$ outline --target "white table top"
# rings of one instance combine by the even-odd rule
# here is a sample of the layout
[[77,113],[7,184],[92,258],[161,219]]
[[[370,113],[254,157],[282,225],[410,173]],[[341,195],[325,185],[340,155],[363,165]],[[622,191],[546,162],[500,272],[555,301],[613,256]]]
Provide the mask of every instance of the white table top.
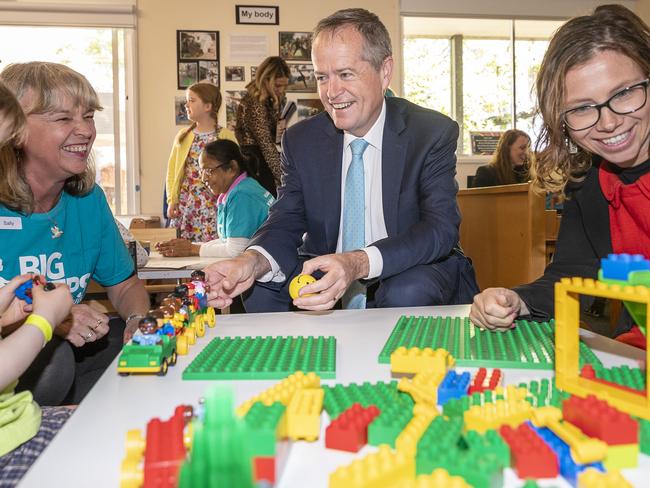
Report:
[[[112,364],[23,480],[20,487],[119,487],[120,465],[125,453],[124,443],[127,430],[135,428],[145,429],[147,421],[156,416],[168,419],[178,404],[196,405],[203,392],[215,381],[181,381],[181,373],[214,335],[225,336],[332,335],[337,338],[337,379],[322,381],[327,384],[390,380],[389,366],[377,363],[377,357],[392,329],[401,315],[467,316],[469,306],[448,306],[354,311],[350,310],[319,313],[307,312],[264,314],[242,314],[217,316],[217,327],[211,330],[191,348],[188,356],[179,357],[177,366],[170,368],[166,377],[148,376],[119,377],[116,371],[116,361]],[[369,445],[356,455],[323,448],[324,440],[322,435],[316,443],[295,442],[278,487],[327,487],[329,474],[337,467],[348,464],[351,460],[375,449]],[[580,332],[606,366],[625,364],[638,367],[645,353],[587,331]],[[273,385],[277,381],[229,381],[238,404]],[[551,372],[507,369],[503,372],[506,384],[552,376]],[[650,476],[650,457],[640,455],[640,468],[622,472],[637,487]],[[504,484],[512,487],[522,485],[512,471],[507,469]],[[549,482],[546,486],[571,486],[561,478]]]
[[189,278],[191,274],[194,270],[201,269],[212,263],[226,259],[227,258],[203,257],[163,257],[157,251],[152,251],[148,261],[144,268],[138,268],[138,277],[143,280],[152,279],[172,279]]

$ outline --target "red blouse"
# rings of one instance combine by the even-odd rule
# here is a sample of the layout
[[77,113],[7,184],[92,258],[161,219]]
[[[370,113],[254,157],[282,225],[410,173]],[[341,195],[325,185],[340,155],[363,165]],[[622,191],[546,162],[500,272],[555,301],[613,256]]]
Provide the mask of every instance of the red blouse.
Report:
[[[603,193],[609,204],[610,229],[613,253],[641,254],[650,258],[650,172],[643,175],[635,182],[627,185],[622,182],[614,171],[610,163],[604,162],[600,165],[599,174],[599,182]],[[635,325],[630,331],[618,336],[617,340],[645,349],[646,341],[645,337]]]

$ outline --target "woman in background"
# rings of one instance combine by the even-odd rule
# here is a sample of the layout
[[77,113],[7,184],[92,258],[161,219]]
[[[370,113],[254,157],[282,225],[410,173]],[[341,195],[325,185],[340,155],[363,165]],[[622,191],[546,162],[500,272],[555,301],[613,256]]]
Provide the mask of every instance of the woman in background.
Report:
[[[553,261],[537,281],[514,289],[490,288],[475,296],[470,315],[472,322],[488,329],[510,328],[518,316],[531,316],[533,320],[544,321],[554,316],[554,284],[564,276],[597,277],[601,259],[613,252],[650,256],[650,105],[648,99],[650,64],[650,27],[628,9],[619,5],[606,5],[596,8],[593,14],[572,19],[562,26],[552,38],[540,68],[536,84],[539,110],[543,120],[539,156],[535,161],[535,184],[548,191],[563,191],[567,195]],[[645,347],[645,336],[629,321],[618,332],[618,340]]]
[[281,178],[280,155],[276,145],[278,125],[282,108],[286,101],[285,94],[290,76],[290,71],[286,62],[281,57],[273,56],[267,58],[258,66],[255,77],[246,87],[247,91],[238,107],[236,129],[237,139],[244,153],[254,155],[260,165],[253,175],[259,182],[265,188],[275,197]]
[[193,122],[189,128],[182,129],[175,138],[168,164],[166,177],[167,215],[170,220],[170,227],[179,228],[179,235],[184,238],[197,241],[207,241],[217,237],[215,209],[216,199],[202,182],[199,169],[199,156],[205,145],[213,140],[222,139],[236,140],[234,135],[229,129],[218,126],[218,112],[222,102],[222,98],[218,87],[209,83],[195,83],[186,90],[186,106],[188,118]]
[[218,208],[212,210],[217,213],[219,238],[205,243],[195,243],[186,239],[175,239],[157,244],[157,250],[164,256],[234,257],[241,253],[248,245],[250,239],[267,217],[270,205],[274,202],[274,197],[254,179],[249,176],[250,160],[242,155],[237,144],[227,140],[219,140],[207,144],[200,158],[200,162],[203,181],[217,198]]
[[515,129],[511,129],[503,133],[498,142],[496,150],[492,160],[490,164],[479,167],[472,181],[472,187],[482,187],[513,184],[529,181],[530,141],[529,136],[523,131]]

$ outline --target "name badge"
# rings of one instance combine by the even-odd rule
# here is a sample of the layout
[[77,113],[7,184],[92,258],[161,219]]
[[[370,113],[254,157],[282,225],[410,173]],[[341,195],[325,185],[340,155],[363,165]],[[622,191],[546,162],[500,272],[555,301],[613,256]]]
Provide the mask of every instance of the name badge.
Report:
[[22,219],[19,217],[0,217],[0,229],[9,230],[22,230]]

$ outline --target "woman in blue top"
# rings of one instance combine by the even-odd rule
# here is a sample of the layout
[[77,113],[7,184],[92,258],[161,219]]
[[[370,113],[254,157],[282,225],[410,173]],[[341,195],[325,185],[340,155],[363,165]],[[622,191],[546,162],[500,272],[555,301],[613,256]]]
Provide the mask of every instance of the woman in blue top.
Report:
[[206,145],[200,157],[200,166],[203,180],[213,194],[218,195],[217,218],[217,227],[219,238],[205,243],[193,243],[186,239],[175,239],[157,244],[157,250],[166,257],[190,256],[213,257],[232,257],[241,253],[247,246],[250,239],[267,217],[269,208],[274,201],[273,196],[249,175],[250,160],[243,156],[237,144],[228,140],[216,140]]
[[[17,98],[26,116],[25,138],[0,149],[0,287],[6,285],[12,277],[25,274],[40,274],[48,281],[67,284],[75,304],[68,318],[54,330],[55,337],[44,349],[20,381],[17,390],[30,389],[40,404],[78,403],[136,329],[139,321],[149,308],[149,299],[142,283],[135,273],[131,259],[118,231],[102,190],[95,185],[95,170],[89,158],[96,135],[94,113],[101,108],[98,95],[84,76],[61,64],[41,62],[10,64],[0,74],[0,78]],[[81,303],[91,278],[105,287],[109,300],[124,320],[114,320],[109,329],[109,317]]]

